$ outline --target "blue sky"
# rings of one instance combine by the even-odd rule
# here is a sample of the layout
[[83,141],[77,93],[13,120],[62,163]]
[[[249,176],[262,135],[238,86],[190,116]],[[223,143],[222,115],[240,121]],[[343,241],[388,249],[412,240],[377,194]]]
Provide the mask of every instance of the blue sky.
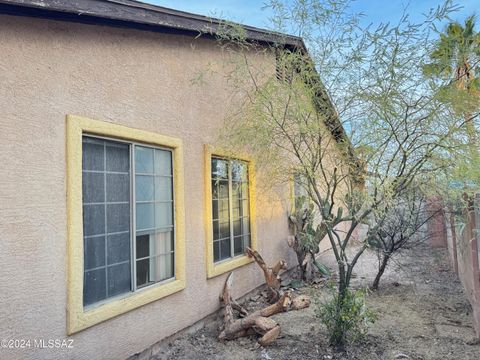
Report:
[[[268,26],[268,22],[269,14],[268,10],[261,10],[264,4],[264,0],[210,0],[206,1],[198,0],[142,0],[145,2],[162,6],[199,14],[224,18],[238,22],[263,28]],[[395,22],[398,18],[405,4],[409,4],[410,13],[413,19],[421,19],[422,13],[428,12],[430,8],[435,7],[443,1],[436,0],[357,0],[354,6],[354,10],[365,14],[364,23]],[[480,0],[457,0],[456,3],[464,8],[453,14],[452,18],[461,22],[469,15],[480,11]]]

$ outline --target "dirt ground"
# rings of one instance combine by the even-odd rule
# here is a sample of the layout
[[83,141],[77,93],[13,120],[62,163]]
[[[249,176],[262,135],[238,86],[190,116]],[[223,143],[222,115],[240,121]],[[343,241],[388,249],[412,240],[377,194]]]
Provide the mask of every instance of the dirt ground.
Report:
[[[314,311],[316,306],[313,302],[309,309],[278,314],[272,317],[281,324],[282,334],[274,344],[267,348],[258,347],[255,337],[243,338],[223,343],[216,340],[218,322],[210,324],[192,334],[186,335],[164,342],[151,360],[170,359],[263,359],[267,360],[318,359],[425,359],[480,360],[480,345],[473,345],[474,331],[470,316],[471,308],[463,293],[461,285],[455,274],[450,270],[444,250],[433,250],[426,246],[407,251],[392,264],[382,279],[378,292],[372,293],[367,297],[367,305],[376,312],[378,319],[370,328],[366,340],[348,345],[345,352],[335,352],[328,344],[328,337],[324,327],[315,316]],[[367,277],[376,263],[375,255],[369,252],[357,267],[353,287],[363,287],[369,284],[371,279]],[[323,281],[317,279],[317,283],[297,289],[296,293],[316,294],[320,301],[329,295]],[[245,300],[244,305],[248,311],[266,306],[261,296],[253,295]],[[322,261],[331,264],[332,256],[324,253]]]

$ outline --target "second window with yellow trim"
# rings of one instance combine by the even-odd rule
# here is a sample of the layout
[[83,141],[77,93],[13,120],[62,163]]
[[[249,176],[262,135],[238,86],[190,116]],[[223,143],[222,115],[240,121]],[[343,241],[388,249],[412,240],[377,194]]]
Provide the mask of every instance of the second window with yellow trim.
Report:
[[249,200],[248,163],[242,160],[230,159],[212,156],[211,161],[212,217],[213,257],[215,263],[229,259],[244,254],[246,247],[250,247],[251,243]]
[[247,157],[232,157],[224,153],[214,150],[210,147],[206,146],[205,160],[206,164],[206,198],[207,240],[206,244],[207,250],[207,277],[214,277],[250,262],[245,253],[246,247],[256,248],[254,213],[254,189],[253,162]]

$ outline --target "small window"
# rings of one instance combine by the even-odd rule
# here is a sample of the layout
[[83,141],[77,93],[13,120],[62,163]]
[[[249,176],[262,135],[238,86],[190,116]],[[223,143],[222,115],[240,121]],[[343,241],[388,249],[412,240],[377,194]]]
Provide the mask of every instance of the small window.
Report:
[[245,249],[251,245],[251,240],[249,202],[248,164],[244,161],[228,159],[217,157],[211,157],[211,176],[213,236],[213,259],[215,263],[241,255],[245,254]]
[[172,150],[94,137],[86,135],[82,137],[82,178],[84,261],[83,305],[88,306],[125,293],[134,292],[138,289],[175,277],[174,268],[174,259],[175,239],[172,158]]
[[296,173],[293,178],[293,184],[294,196],[295,200],[298,199],[303,199],[304,202],[308,197],[307,185],[305,177],[302,174]]

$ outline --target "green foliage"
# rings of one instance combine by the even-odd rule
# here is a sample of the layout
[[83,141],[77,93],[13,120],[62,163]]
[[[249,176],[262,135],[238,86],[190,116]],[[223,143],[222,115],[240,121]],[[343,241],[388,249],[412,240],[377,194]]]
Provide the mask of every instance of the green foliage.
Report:
[[[443,194],[446,190],[455,197],[459,198],[459,193],[467,192],[471,193],[480,190],[480,174],[479,170],[480,158],[478,147],[478,127],[476,123],[480,114],[480,79],[478,75],[480,68],[480,32],[475,30],[476,20],[474,16],[469,16],[463,24],[456,22],[450,22],[439,36],[428,56],[428,63],[423,65],[423,74],[437,85],[437,98],[440,102],[449,106],[454,116],[463,117],[464,121],[459,127],[460,130],[456,136],[451,136],[449,149],[446,153],[453,161],[443,175]],[[459,182],[462,186],[456,186]]]
[[[358,260],[368,246],[366,241],[351,257],[347,250],[357,226],[368,222],[372,215],[379,216],[395,202],[404,190],[421,178],[430,177],[433,185],[441,169],[447,173],[455,160],[450,150],[456,147],[457,133],[464,120],[439,95],[443,86],[437,81],[426,77],[423,68],[431,50],[432,36],[436,23],[441,23],[455,7],[450,0],[427,14],[422,22],[413,23],[405,10],[397,24],[380,24],[377,28],[361,26],[360,15],[352,11],[352,0],[268,0],[265,5],[273,10],[273,25],[276,30],[301,36],[308,49],[291,49],[277,43],[266,49],[246,40],[243,33],[228,25],[224,36],[218,35],[225,56],[224,73],[231,88],[232,109],[220,138],[221,145],[234,150],[250,153],[255,159],[255,164],[273,185],[285,185],[297,172],[304,178],[309,205],[289,217],[296,227],[297,242],[292,244],[301,265],[306,252],[317,253],[319,240],[327,236],[338,266],[338,289],[333,308],[327,306],[323,316],[331,318],[332,339],[337,343],[345,341],[347,334],[356,335],[358,331],[349,331],[369,317],[360,304],[361,294],[349,293],[349,288],[353,270]],[[432,65],[427,72],[433,73],[438,70]],[[312,205],[317,210],[317,217],[313,216]],[[276,67],[266,65],[276,61]],[[353,149],[360,149],[356,156]]]
[[317,306],[315,310],[315,314],[326,327],[330,338],[331,345],[343,345],[346,339],[354,342],[360,340],[367,334],[369,324],[374,323],[377,318],[375,313],[367,308],[365,302],[365,298],[367,294],[367,290],[354,290],[346,289],[343,296],[339,293],[335,291],[330,301],[322,302],[316,300]]
[[300,196],[295,199],[296,206],[295,207],[295,212],[290,217],[290,221],[295,225],[294,234],[298,242],[298,247],[302,252],[316,254],[319,252],[319,244],[326,234],[325,224],[323,222],[315,227],[315,216],[314,205],[311,203],[307,204],[307,198],[304,196]]
[[316,260],[314,260],[313,263],[317,269],[322,275],[326,276],[330,276],[331,274],[331,272],[329,268],[323,264],[322,264]]

